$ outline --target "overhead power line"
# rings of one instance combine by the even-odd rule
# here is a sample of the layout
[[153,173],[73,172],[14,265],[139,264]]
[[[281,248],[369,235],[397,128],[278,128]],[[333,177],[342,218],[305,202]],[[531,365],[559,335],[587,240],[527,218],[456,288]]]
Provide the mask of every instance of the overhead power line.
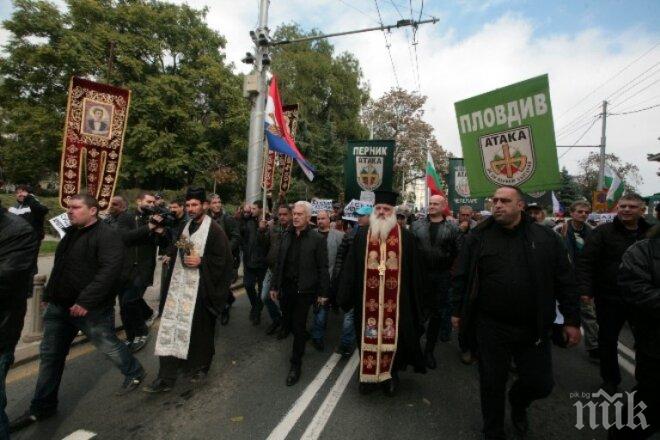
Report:
[[625,115],[643,112],[646,111],[656,108],[660,107],[660,104],[655,104],[657,105],[650,106],[643,108],[635,110],[623,112],[615,113],[608,113],[609,116],[616,116]]
[[[393,71],[395,81],[397,88],[400,88],[398,77],[395,64],[392,57],[390,39],[389,41],[386,33],[383,29],[383,34],[390,61]],[[378,3],[378,0],[374,0],[378,15],[381,27],[385,27],[384,26]]]
[[573,145],[560,155],[558,159],[562,158],[563,157],[570,152],[585,135],[592,129],[595,124],[600,118],[600,114],[598,117],[595,117],[591,124],[582,134],[573,144]]

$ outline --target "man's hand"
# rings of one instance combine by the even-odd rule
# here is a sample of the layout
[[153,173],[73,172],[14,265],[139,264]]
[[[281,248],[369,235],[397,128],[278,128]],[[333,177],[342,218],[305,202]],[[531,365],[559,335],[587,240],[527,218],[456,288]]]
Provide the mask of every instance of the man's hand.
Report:
[[198,267],[201,263],[201,257],[197,255],[191,256],[193,255],[185,255],[184,258],[184,264],[188,267],[194,268]]
[[587,304],[592,304],[593,302],[593,298],[589,296],[585,295],[581,295],[580,298],[581,302]]
[[468,230],[469,226],[469,222],[463,222],[459,224],[459,229],[460,227],[461,231],[466,232]]
[[567,347],[572,347],[578,344],[581,339],[581,335],[580,328],[575,326],[568,325],[564,325],[563,330],[567,343]]
[[461,318],[454,316],[452,316],[451,319],[451,323],[453,328],[457,330],[461,327],[460,326]]
[[77,304],[75,304],[69,309],[70,311],[70,315],[73,317],[83,317],[87,315],[88,311],[88,310],[81,306]]
[[279,300],[279,296],[277,291],[273,290],[272,289],[269,293],[270,297],[272,301],[276,301]]
[[169,265],[170,261],[170,257],[166,255],[162,257],[162,261],[165,266]]
[[[154,231],[154,229],[156,233],[162,233],[164,229],[158,225],[164,219],[159,215],[153,215],[150,219],[148,223],[148,227],[150,231]],[[158,232],[159,229],[162,232]]]

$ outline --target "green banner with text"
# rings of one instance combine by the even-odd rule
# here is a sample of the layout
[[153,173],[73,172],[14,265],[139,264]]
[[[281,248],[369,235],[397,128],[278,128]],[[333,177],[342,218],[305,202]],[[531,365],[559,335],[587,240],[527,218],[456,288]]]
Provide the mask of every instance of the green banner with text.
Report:
[[459,207],[467,205],[471,207],[476,211],[480,211],[484,209],[484,199],[473,197],[471,191],[464,162],[462,158],[450,158],[448,174],[446,180],[448,188],[448,196],[450,207],[454,214],[454,216],[458,216]]
[[345,173],[345,200],[349,201],[353,199],[366,201],[373,200],[373,191],[378,189],[383,190],[392,190],[393,171],[395,140],[356,140],[348,141],[347,152],[344,169]]
[[524,81],[455,103],[455,107],[463,154],[472,197],[484,197],[491,196],[496,188],[503,185],[517,185],[525,192],[534,192],[559,188],[561,184],[557,156],[548,79],[547,74]]

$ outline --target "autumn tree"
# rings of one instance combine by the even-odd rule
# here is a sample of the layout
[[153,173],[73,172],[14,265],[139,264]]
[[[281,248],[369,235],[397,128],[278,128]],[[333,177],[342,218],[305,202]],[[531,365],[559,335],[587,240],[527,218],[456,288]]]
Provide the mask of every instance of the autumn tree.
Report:
[[[597,188],[600,158],[600,154],[596,152],[590,152],[586,158],[578,162],[580,171],[576,178],[582,196],[588,200],[592,200],[592,194]],[[639,185],[643,183],[643,179],[640,174],[638,166],[634,164],[621,160],[617,155],[611,153],[606,155],[606,162],[623,180],[626,192],[635,191]]]

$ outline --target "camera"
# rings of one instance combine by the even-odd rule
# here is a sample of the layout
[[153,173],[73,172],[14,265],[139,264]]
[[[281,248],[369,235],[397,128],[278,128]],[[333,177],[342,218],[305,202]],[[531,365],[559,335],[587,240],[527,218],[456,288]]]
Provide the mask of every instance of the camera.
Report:
[[[174,214],[170,212],[169,208],[158,206],[144,206],[141,208],[142,214],[142,218],[147,220],[148,222],[156,225],[160,227],[171,227],[176,223],[176,218]],[[153,217],[155,216],[159,216],[163,219],[159,222],[154,220]]]

